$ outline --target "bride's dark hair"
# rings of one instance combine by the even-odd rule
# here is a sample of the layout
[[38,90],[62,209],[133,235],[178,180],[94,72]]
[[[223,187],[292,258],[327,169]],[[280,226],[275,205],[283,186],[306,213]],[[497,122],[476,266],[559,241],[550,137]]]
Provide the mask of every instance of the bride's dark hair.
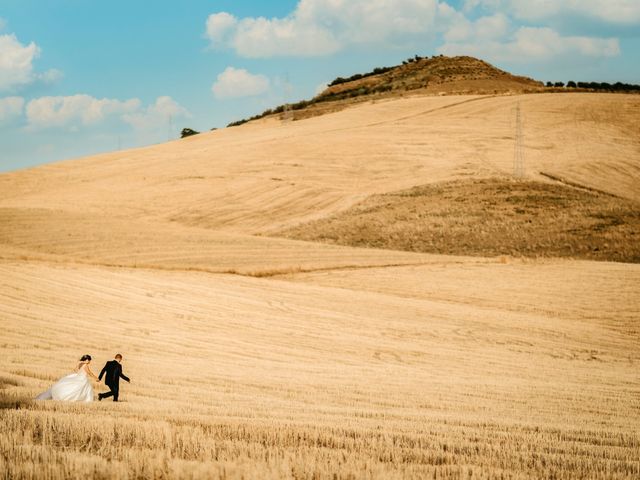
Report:
[[81,362],[86,361],[91,361],[92,359],[92,357],[91,356],[87,354],[88,355],[83,355],[80,359]]

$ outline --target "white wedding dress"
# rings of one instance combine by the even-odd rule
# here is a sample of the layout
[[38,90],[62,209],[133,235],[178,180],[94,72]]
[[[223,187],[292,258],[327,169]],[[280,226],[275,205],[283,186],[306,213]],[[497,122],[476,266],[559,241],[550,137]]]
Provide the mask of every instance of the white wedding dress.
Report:
[[93,388],[83,365],[76,373],[70,374],[62,378],[57,382],[48,390],[38,395],[35,400],[81,401],[84,402],[92,402],[94,397]]

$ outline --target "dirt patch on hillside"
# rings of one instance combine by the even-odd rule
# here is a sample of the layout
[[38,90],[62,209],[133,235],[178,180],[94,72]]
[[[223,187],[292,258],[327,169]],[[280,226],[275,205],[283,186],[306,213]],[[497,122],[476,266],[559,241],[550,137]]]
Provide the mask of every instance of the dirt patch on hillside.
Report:
[[601,193],[582,190],[568,186],[532,181],[517,181],[501,179],[485,179],[421,186],[398,192],[373,196],[352,208],[335,216],[305,224],[280,232],[282,236],[303,240],[353,246],[445,254],[483,256],[509,255],[533,257],[567,257],[597,260],[640,263],[640,207],[638,203]]

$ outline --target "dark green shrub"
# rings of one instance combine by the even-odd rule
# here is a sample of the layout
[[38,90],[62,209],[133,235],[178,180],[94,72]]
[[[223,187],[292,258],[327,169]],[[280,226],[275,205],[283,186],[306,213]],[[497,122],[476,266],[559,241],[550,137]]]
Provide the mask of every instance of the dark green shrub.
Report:
[[199,132],[187,127],[188,128],[183,128],[181,132],[181,138],[183,138],[199,134],[201,132]]

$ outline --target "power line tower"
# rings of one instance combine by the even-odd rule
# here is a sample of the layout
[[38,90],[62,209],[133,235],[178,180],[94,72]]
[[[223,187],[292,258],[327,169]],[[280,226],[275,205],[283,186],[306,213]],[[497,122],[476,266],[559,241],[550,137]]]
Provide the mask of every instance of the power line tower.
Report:
[[513,174],[515,178],[520,179],[525,178],[525,159],[523,133],[523,123],[520,105],[519,101],[516,107],[515,130],[514,161]]

